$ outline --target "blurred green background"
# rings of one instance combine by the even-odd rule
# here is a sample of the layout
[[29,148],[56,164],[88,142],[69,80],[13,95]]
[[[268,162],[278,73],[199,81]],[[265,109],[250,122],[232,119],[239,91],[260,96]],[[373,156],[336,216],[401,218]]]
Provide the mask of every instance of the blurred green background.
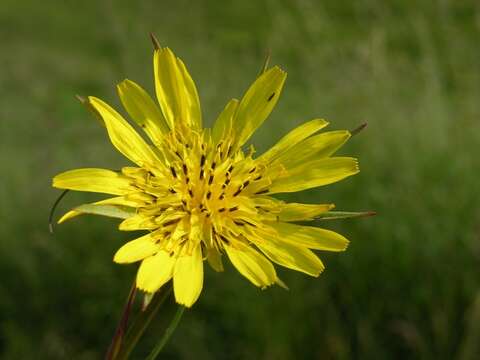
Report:
[[[229,266],[225,274],[207,272],[204,292],[194,308],[187,312],[163,356],[170,359],[480,359],[480,185],[480,5],[476,0],[400,1],[363,0],[357,1],[181,1],[35,1],[1,0],[0,15],[0,359],[99,359],[107,348],[137,266],[118,266],[111,261],[114,251],[133,235],[116,231],[117,220],[87,216],[58,227],[53,236],[48,233],[47,220],[50,207],[60,192],[50,188],[52,175],[68,169],[82,167],[117,167],[126,163],[108,142],[105,132],[75,99],[74,94],[95,95],[119,107],[114,85],[127,77],[144,85],[153,95],[151,32],[183,58],[196,81],[202,102],[204,116],[210,124],[230,97],[240,97],[257,74],[267,48],[272,52],[272,63],[281,65],[290,75],[276,110],[253,139],[260,153],[294,126],[318,116],[330,120],[330,129],[351,129],[367,120],[368,128],[344,147],[341,153],[360,157],[361,174],[340,183],[293,196],[297,201],[335,202],[339,210],[377,210],[377,217],[320,224],[339,231],[352,240],[347,253],[321,255],[328,268],[318,279],[287,271],[279,271],[291,289],[258,290]],[[166,312],[153,325],[133,356],[140,359],[150,350],[172,312]],[[95,198],[88,194],[70,194],[60,206],[60,211]]]

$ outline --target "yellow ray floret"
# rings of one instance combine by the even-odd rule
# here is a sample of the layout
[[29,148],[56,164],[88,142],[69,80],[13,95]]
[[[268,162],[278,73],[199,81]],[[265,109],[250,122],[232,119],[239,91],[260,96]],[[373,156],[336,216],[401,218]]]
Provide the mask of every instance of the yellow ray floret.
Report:
[[279,98],[287,75],[277,66],[263,71],[240,100],[232,99],[219,115],[212,130],[203,128],[199,99],[195,85],[184,64],[170,49],[157,47],[154,54],[155,88],[158,102],[154,101],[145,90],[131,80],[125,80],[118,85],[118,94],[127,113],[146,134],[147,142],[117,111],[101,100],[91,96],[82,102],[103,122],[113,146],[132,163],[118,171],[90,168],[67,171],[54,177],[53,186],[57,188],[110,194],[114,197],[75,207],[61,218],[60,223],[82,214],[94,214],[124,219],[119,225],[121,231],[145,231],[144,235],[124,244],[114,255],[114,261],[123,264],[140,262],[136,280],[137,288],[149,294],[155,293],[167,282],[172,281],[176,302],[191,307],[200,296],[203,286],[205,259],[215,271],[223,271],[223,258],[228,258],[238,272],[258,287],[263,288],[276,284],[286,287],[276,273],[273,263],[316,277],[325,269],[323,263],[312,250],[344,251],[349,241],[341,235],[329,230],[292,223],[316,220],[330,214],[334,204],[287,203],[270,196],[275,193],[294,192],[334,183],[359,172],[358,161],[351,157],[333,157],[334,153],[352,136],[348,131],[319,132],[329,124],[324,119],[314,119],[292,130],[261,156],[255,158],[253,146],[246,150],[242,147],[270,114]]

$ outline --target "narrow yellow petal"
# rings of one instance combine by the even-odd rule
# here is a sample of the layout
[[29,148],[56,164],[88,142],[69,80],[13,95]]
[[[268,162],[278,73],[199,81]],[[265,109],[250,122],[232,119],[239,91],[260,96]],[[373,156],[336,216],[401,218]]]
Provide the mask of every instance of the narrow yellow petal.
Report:
[[269,162],[273,161],[276,157],[312,135],[328,125],[328,122],[322,119],[315,119],[299,126],[293,130],[286,135],[271,148],[263,154],[257,159],[258,161]]
[[168,48],[155,49],[154,58],[154,66],[156,94],[164,116],[170,128],[174,128],[175,124],[182,123],[196,130],[201,129],[202,123],[200,105],[197,91],[194,83],[183,62],[173,54],[174,53]]
[[104,121],[111,141],[116,148],[126,157],[141,167],[148,166],[157,163],[159,160],[150,146],[146,144],[144,140],[140,136],[126,120],[111,107],[100,99],[93,97],[88,97],[89,102],[101,116]]
[[219,272],[223,272],[224,270],[221,255],[218,250],[212,247],[207,252],[207,259],[208,263],[212,268],[215,271]]
[[356,158],[344,157],[336,157],[332,158],[326,158],[301,164],[294,168],[287,170],[283,176],[272,179],[272,184],[269,189],[269,193],[294,192],[329,184],[336,182],[353,175],[359,172],[358,164]]
[[324,269],[324,265],[316,255],[310,250],[304,247],[291,244],[287,242],[276,239],[270,236],[270,237],[264,239],[265,241],[256,243],[256,245],[269,259],[278,264],[291,269],[303,272],[312,276],[318,276]]
[[231,99],[227,104],[216,120],[212,132],[212,138],[214,143],[217,144],[222,139],[226,138],[232,129],[234,116],[239,103],[237,99]]
[[341,235],[333,231],[309,226],[304,226],[282,222],[277,223],[272,223],[271,226],[278,232],[276,238],[284,242],[290,243],[294,245],[313,249],[331,251],[343,251],[347,248],[349,241]]
[[238,106],[233,126],[235,131],[237,146],[242,146],[265,120],[269,115],[276,104],[282,90],[287,74],[277,66],[265,71],[261,76],[260,75],[247,91]]
[[175,263],[175,258],[170,256],[168,253],[162,250],[155,255],[147,258],[142,261],[137,274],[136,283],[138,288],[146,292],[152,293],[157,291],[162,286],[172,278],[173,271]]
[[53,182],[52,186],[56,188],[90,192],[95,192],[116,195],[123,195],[134,190],[130,180],[121,174],[110,170],[95,168],[84,168],[67,171],[57,175],[53,178]]
[[134,240],[128,242],[124,245],[115,253],[114,258],[114,262],[119,263],[132,263],[153,255],[159,251],[160,247],[153,241],[151,232],[146,235]]
[[290,203],[280,205],[281,209],[278,215],[280,221],[306,221],[315,219],[315,217],[334,208],[334,204],[312,204]]
[[203,285],[203,263],[201,246],[197,245],[190,256],[180,256],[177,260],[174,272],[174,291],[176,302],[190,308],[197,300],[201,292]]
[[138,214],[128,218],[119,224],[119,230],[124,231],[148,230],[152,230],[158,228],[158,224],[156,224],[153,217],[146,216],[144,215]]
[[335,153],[351,136],[350,132],[345,130],[327,132],[310,137],[290,148],[286,151],[282,153],[275,159],[275,163],[280,163],[288,169],[291,169],[308,162],[328,157]]
[[125,108],[133,120],[137,122],[138,125],[142,127],[154,144],[160,144],[162,139],[162,135],[168,133],[170,130],[159,107],[152,99],[144,89],[132,81],[126,79],[117,86],[119,96]]
[[275,283],[277,278],[275,270],[271,262],[268,260],[261,254],[257,251],[246,245],[242,245],[238,244],[237,247],[229,246],[225,246],[225,249],[230,260],[237,270],[255,285],[264,288]]

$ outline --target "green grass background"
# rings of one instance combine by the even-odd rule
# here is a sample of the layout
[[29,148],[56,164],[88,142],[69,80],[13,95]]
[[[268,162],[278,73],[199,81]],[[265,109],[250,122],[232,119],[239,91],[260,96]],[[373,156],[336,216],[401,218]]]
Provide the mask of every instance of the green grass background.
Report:
[[[260,291],[229,267],[223,275],[207,271],[204,293],[192,310],[187,312],[163,355],[165,359],[475,359],[480,357],[480,6],[476,0],[439,0],[279,1],[269,0],[225,2],[215,1],[33,1],[1,0],[0,13],[0,359],[99,359],[106,350],[137,266],[118,266],[111,261],[115,250],[133,235],[116,231],[117,220],[86,216],[59,227],[53,236],[48,233],[47,220],[49,209],[59,192],[50,187],[52,175],[76,167],[118,167],[126,162],[111,148],[104,131],[76,100],[74,94],[95,95],[119,106],[114,85],[127,77],[140,83],[153,93],[152,50],[147,33],[152,32],[184,59],[199,88],[205,120],[210,124],[229,98],[241,96],[259,70],[266,48],[271,50],[273,64],[279,64],[290,74],[277,108],[252,140],[260,153],[295,126],[316,116],[329,119],[331,129],[350,129],[367,120],[369,128],[349,142],[340,152],[360,158],[361,173],[346,181],[292,196],[299,202],[335,202],[340,210],[377,210],[378,217],[323,224],[352,239],[347,253],[321,255],[328,268],[318,279],[280,270],[291,291],[276,288]],[[161,334],[163,322],[168,321],[174,307],[169,307],[155,322],[133,356],[141,360]],[[59,210],[96,198],[85,194],[69,194]]]

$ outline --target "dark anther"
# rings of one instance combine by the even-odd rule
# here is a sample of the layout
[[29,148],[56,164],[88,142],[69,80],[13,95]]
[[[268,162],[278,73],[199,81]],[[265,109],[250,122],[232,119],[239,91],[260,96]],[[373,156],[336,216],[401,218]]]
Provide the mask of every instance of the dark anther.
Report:
[[182,164],[182,168],[185,175],[187,175],[188,171],[186,164]]
[[216,166],[216,162],[213,162],[211,166],[211,169],[214,170]]
[[187,176],[185,180],[187,185],[188,183],[189,185],[190,180],[188,176]]
[[188,191],[188,192],[191,198],[192,197],[193,199],[193,192],[190,188]]
[[205,155],[202,154],[200,164],[201,167],[203,167],[205,163],[206,158]]
[[169,189],[170,193],[174,194],[177,192],[172,188]]
[[230,183],[231,179],[227,178],[224,183],[226,185],[228,185]]
[[249,185],[250,181],[248,180],[244,182],[242,186],[244,188],[245,188]]
[[209,213],[208,213],[206,214],[206,218],[208,218],[212,215]]
[[175,220],[171,220],[164,223],[162,225],[166,227],[167,226],[175,224],[179,222],[181,220],[179,219],[173,219]]
[[222,184],[222,189],[224,189],[228,186],[225,184],[226,183]]
[[237,191],[233,194],[234,197],[238,196],[241,192],[242,191],[242,187],[240,186]]
[[229,145],[227,152],[227,156],[230,156],[232,148],[232,145]]
[[231,172],[233,171],[234,167],[235,166],[231,165],[230,166],[227,171],[228,172],[232,173]]
[[263,194],[269,192],[269,190],[268,189],[264,189],[264,190],[259,191],[255,193],[256,195]]
[[200,171],[200,175],[199,176],[200,180],[203,180],[204,176],[204,172],[203,167]]
[[229,243],[229,240],[224,236],[220,234],[217,235],[224,241],[228,243]]
[[219,196],[219,200],[223,200],[225,198],[225,194],[223,193]]
[[239,209],[238,206],[235,206],[228,209],[231,213],[232,212],[235,211]]
[[234,223],[239,226],[245,226],[245,223],[240,221],[234,220]]
[[209,199],[210,199],[212,194],[211,191],[208,191],[207,195],[206,193],[206,198]]
[[249,173],[253,173],[256,169],[256,167],[253,167],[249,172]]
[[173,177],[176,178],[177,176],[176,172],[173,166],[171,166],[170,169]]
[[214,177],[214,176],[212,173],[209,178],[208,184],[211,185],[213,181]]
[[254,180],[255,181],[260,180],[262,177],[262,175],[257,176]]
[[181,160],[182,158],[178,151],[175,151],[175,153]]
[[181,201],[184,206],[188,205],[187,204],[185,200],[183,198],[182,201]]
[[272,100],[275,95],[275,92],[271,94],[267,100],[268,102]]
[[217,211],[219,212],[220,212],[220,213],[225,211],[227,209],[225,208],[221,208]]

